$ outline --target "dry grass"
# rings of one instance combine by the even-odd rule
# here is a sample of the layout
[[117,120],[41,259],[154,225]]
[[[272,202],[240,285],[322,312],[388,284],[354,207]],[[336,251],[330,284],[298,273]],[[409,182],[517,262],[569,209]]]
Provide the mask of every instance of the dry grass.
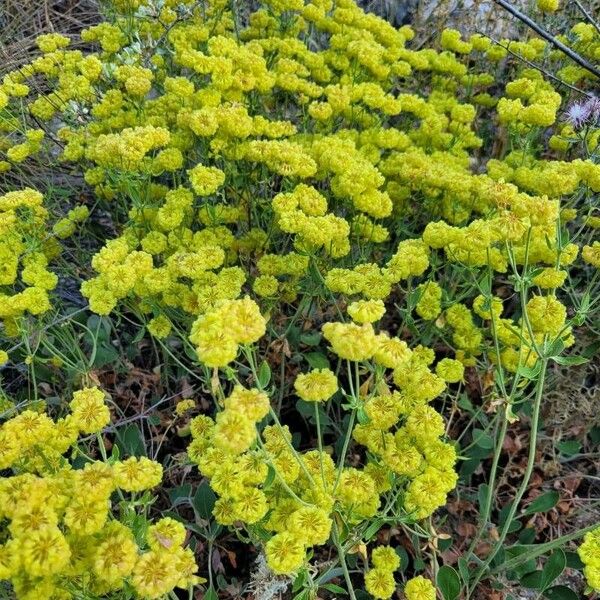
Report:
[[10,71],[29,61],[35,53],[35,37],[43,33],[58,32],[66,35],[75,34],[83,28],[98,22],[99,18],[98,0],[0,0],[0,75]]

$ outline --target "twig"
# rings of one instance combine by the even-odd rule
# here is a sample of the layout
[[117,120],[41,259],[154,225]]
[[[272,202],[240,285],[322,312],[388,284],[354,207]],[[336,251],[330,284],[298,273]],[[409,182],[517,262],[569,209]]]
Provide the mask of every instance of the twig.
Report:
[[513,52],[510,48],[510,44],[506,46],[492,37],[484,33],[482,33],[494,43],[503,48],[511,55],[525,63],[530,67],[539,71],[547,77],[568,88],[580,94],[587,96],[587,97],[592,99],[593,95],[564,81],[557,76],[548,71],[542,67],[530,61],[517,53]]
[[593,25],[596,30],[600,33],[600,25],[589,13],[580,2],[579,0],[574,0],[579,9],[584,15],[589,22]]
[[577,53],[554,37],[529,17],[520,11],[505,0],[493,0],[503,8],[536,32],[539,35],[565,54],[582,67],[600,79],[600,71]]

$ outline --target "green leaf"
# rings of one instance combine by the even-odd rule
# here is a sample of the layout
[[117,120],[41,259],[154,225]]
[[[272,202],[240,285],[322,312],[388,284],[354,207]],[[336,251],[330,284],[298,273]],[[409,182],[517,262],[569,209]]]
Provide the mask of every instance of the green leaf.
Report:
[[447,538],[449,539],[442,539],[438,540],[438,547],[440,552],[443,552],[447,550],[452,546],[452,542],[453,542],[452,538]]
[[398,568],[398,572],[403,572],[407,567],[409,563],[409,557],[407,552],[402,546],[397,546],[395,549],[396,554],[400,557],[400,564]]
[[600,340],[599,340],[585,347],[581,353],[583,357],[590,359],[596,355],[600,349]]
[[528,367],[523,365],[517,370],[517,374],[526,379],[533,380],[537,379],[541,371],[541,361],[537,361],[534,367]]
[[267,387],[271,379],[271,369],[267,361],[263,361],[260,366],[258,372],[258,382],[261,388],[264,389]]
[[562,441],[557,443],[557,447],[561,453],[567,456],[574,456],[580,451],[581,447],[581,443],[576,440],[568,440]]
[[523,529],[519,535],[519,544],[532,544],[536,537],[537,533],[534,527],[527,527]]
[[[307,574],[305,570],[301,570],[293,582],[292,591],[295,592],[299,590],[304,587],[305,581],[306,583]],[[297,595],[296,598],[298,597]]]
[[482,512],[487,503],[489,495],[489,484],[480,484],[478,488],[478,500],[479,508],[480,512]]
[[513,570],[509,571],[507,575],[509,579],[519,579],[525,575],[536,571],[537,564],[535,559],[525,560],[525,561],[517,566]]
[[304,355],[311,368],[316,369],[330,368],[330,363],[325,355],[319,352],[310,352]]
[[318,332],[308,332],[300,335],[300,341],[304,344],[308,346],[318,346],[322,338],[321,334]]
[[341,587],[337,585],[330,583],[328,583],[321,586],[325,589],[331,592],[338,594],[344,595],[348,595],[348,592]]
[[520,578],[520,584],[524,587],[530,589],[534,589],[538,590],[542,589],[543,573],[540,569],[535,571],[527,574]]
[[111,363],[119,359],[119,351],[115,348],[105,343],[98,345],[92,367],[99,368]]
[[522,524],[520,520],[518,519],[513,519],[510,523],[510,524],[507,530],[508,533],[514,533],[522,529]]
[[509,515],[512,507],[513,501],[514,500],[512,500],[506,503],[499,512],[498,517],[498,521],[499,525],[504,526],[505,522]]
[[362,537],[366,540],[370,540],[381,528],[384,522],[384,520],[380,518],[376,518],[368,527]]
[[552,509],[558,503],[560,496],[558,492],[554,490],[552,490],[541,495],[530,503],[523,513],[524,516],[542,512],[546,512]]
[[270,465],[268,465],[268,471],[267,476],[263,485],[263,490],[268,490],[272,484],[275,479],[276,475],[276,472],[274,468]]
[[494,441],[492,437],[487,433],[481,429],[475,428],[473,431],[473,442],[478,446],[487,450],[494,448]]
[[338,567],[336,568],[331,568],[324,572],[315,582],[321,585],[335,578],[339,577],[343,575],[343,569]]
[[131,339],[131,344],[136,344],[140,342],[143,339],[146,332],[146,328],[142,325],[138,330],[135,336]]
[[184,484],[170,489],[168,493],[172,508],[181,504],[188,503],[191,495],[192,488],[191,484]]
[[474,408],[472,403],[466,394],[461,394],[461,395],[457,403],[458,407],[466,411],[471,414],[474,412]]
[[546,589],[559,577],[566,567],[566,558],[564,552],[560,549],[555,550],[545,562],[542,572],[542,589]]
[[566,551],[565,554],[567,566],[569,568],[579,570],[583,570],[585,565],[581,560],[577,552],[572,552]]
[[487,449],[477,445],[472,445],[472,446],[465,455],[470,459],[476,459],[480,462],[481,459],[488,457],[491,453],[491,449]]
[[469,569],[468,562],[463,558],[459,558],[458,561],[458,568],[463,581],[468,581],[469,579]]
[[301,416],[308,419],[312,419],[314,414],[314,408],[313,404],[299,399],[296,403],[296,409]]
[[192,500],[192,504],[199,518],[209,520],[212,515],[212,511],[216,501],[216,496],[210,487],[209,483],[205,481],[199,485]]
[[556,363],[563,366],[575,366],[585,364],[590,360],[582,356],[555,356],[551,359]]
[[444,600],[454,600],[459,596],[461,589],[461,583],[459,575],[454,568],[444,565],[439,569],[437,577],[437,584],[443,596]]
[[203,596],[203,600],[218,600],[218,595],[214,588],[212,586],[207,589]]
[[546,356],[550,358],[554,358],[561,354],[561,352],[565,349],[565,345],[562,339],[560,337],[550,342],[545,344],[544,351]]
[[146,450],[142,434],[137,424],[133,423],[118,429],[116,436],[116,442],[122,454],[137,457],[146,456]]
[[111,450],[111,455],[109,461],[110,464],[114,464],[115,462],[119,461],[121,454],[121,452],[118,444],[114,444]]
[[547,589],[544,592],[544,597],[550,600],[579,600],[579,596],[574,592],[565,586],[563,585],[558,585]]

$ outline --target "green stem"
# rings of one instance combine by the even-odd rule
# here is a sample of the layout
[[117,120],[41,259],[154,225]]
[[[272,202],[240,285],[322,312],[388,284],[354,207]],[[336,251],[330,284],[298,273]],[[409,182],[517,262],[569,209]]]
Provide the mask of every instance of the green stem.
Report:
[[[505,413],[502,418],[499,435],[496,438],[495,449],[489,479],[488,489],[480,526],[470,545],[469,549],[467,553],[467,557],[471,556],[475,550],[478,542],[481,538],[486,527],[489,521],[491,511],[493,494],[499,462],[503,448],[503,442],[506,436],[508,425],[508,419]],[[505,412],[510,409],[510,405],[506,405]]]
[[320,415],[318,402],[314,402],[315,421],[316,423],[318,442],[318,446],[320,461],[320,466],[322,481],[325,490],[326,487],[326,481],[324,472],[323,461],[323,448],[321,428],[320,419]]
[[540,411],[548,360],[545,356],[542,360],[542,366],[537,386],[531,422],[531,429],[529,451],[526,469],[522,481],[506,518],[505,523],[501,531],[499,538],[481,566],[476,570],[475,577],[466,598],[469,599],[470,595],[484,575],[491,562],[502,547],[507,535],[520,503],[527,489],[534,468],[537,445],[537,441]]
[[571,541],[576,540],[584,536],[585,534],[598,528],[598,524],[595,523],[582,529],[560,537],[548,542],[534,546],[531,552],[527,552],[519,555],[505,562],[501,565],[491,570],[490,573],[494,574],[500,571],[507,571],[512,570],[521,564],[530,560],[534,559],[562,546]]
[[351,413],[347,431],[339,461],[338,467],[338,471],[333,491],[334,495],[336,490],[339,483],[344,466],[345,460],[351,437],[354,425],[356,414],[356,409],[353,409]]
[[339,530],[336,522],[334,520],[333,527],[333,540],[337,550],[339,559],[346,583],[350,600],[356,600],[356,597],[352,583],[345,556],[345,551],[339,537]]

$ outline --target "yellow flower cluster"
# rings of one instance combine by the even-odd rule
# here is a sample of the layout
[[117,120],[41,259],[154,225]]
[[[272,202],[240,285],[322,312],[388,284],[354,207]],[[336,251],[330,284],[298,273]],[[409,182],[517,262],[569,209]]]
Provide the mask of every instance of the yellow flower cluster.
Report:
[[[457,456],[453,446],[438,439],[444,434],[443,418],[428,404],[444,391],[446,386],[443,378],[429,371],[428,365],[433,359],[433,351],[410,350],[405,342],[382,333],[374,336],[374,345],[369,355],[360,360],[372,360],[383,367],[394,369],[393,380],[400,390],[372,395],[364,400],[365,419],[354,427],[353,438],[366,447],[377,460],[377,465],[383,474],[382,491],[388,489],[389,483],[395,477],[401,477],[409,480],[405,496],[405,509],[419,519],[428,516],[445,503],[446,495],[455,486],[457,478],[454,468]],[[366,343],[356,335],[347,334],[348,342],[364,348]],[[462,369],[455,369],[450,378],[456,381],[462,376]],[[447,376],[447,367],[442,360],[437,369]]]
[[[299,451],[294,447],[289,429],[278,422],[261,428],[260,423],[269,412],[269,397],[260,389],[248,390],[236,385],[214,420],[202,414],[191,422],[192,442],[188,448],[189,457],[197,464],[218,496],[213,513],[219,524],[228,525],[238,522],[272,532],[265,544],[267,563],[276,574],[289,574],[298,570],[306,560],[307,548],[328,542],[334,510],[342,514],[347,522],[357,524],[374,516],[380,506],[380,495],[400,486],[405,488],[404,507],[409,516],[418,519],[426,517],[445,502],[446,495],[457,483],[454,468],[456,453],[453,446],[440,440],[444,432],[443,418],[428,404],[445,389],[445,382],[427,368],[434,359],[433,352],[425,348],[410,350],[404,342],[385,333],[376,333],[371,324],[337,323],[324,324],[323,333],[337,357],[351,361],[372,362],[382,368],[394,368],[393,378],[401,391],[382,393],[369,392],[360,399],[360,421],[353,429],[353,438],[368,448],[371,457],[363,468],[336,465],[328,454],[320,450]],[[328,369],[317,369],[296,378],[294,386],[299,397],[308,402],[324,402],[337,392],[337,376]],[[393,572],[400,561],[394,551],[379,549],[374,552],[374,567],[367,576],[367,586],[377,598],[389,598],[394,590]],[[444,374],[456,381],[462,376],[462,370],[442,362]],[[213,317],[208,312],[197,327],[198,336],[209,329]],[[221,323],[220,332],[236,321],[230,318]],[[221,352],[224,344],[212,344],[211,352]]]
[[[600,55],[600,34],[591,22],[579,22],[572,26],[569,31],[557,36],[557,39],[587,59],[594,65]],[[571,84],[579,84],[586,81],[592,77],[589,72],[581,66],[570,63],[565,64],[560,62],[562,57],[560,51],[553,51],[552,56],[557,62],[560,67],[556,72],[559,77],[564,81]],[[546,0],[546,2],[556,2],[556,0]]]
[[418,576],[409,580],[406,584],[404,589],[404,593],[406,597],[406,600],[435,600],[436,596],[436,591],[434,586],[430,580],[422,576]]
[[600,527],[586,534],[583,542],[578,549],[578,553],[581,560],[584,564],[584,573],[589,587],[596,591],[600,591]]
[[[80,288],[92,312],[106,316],[117,310],[134,314],[156,341],[182,335],[211,374],[217,414],[192,419],[189,453],[218,496],[213,515],[224,526],[242,523],[265,550],[269,567],[278,575],[298,572],[315,546],[326,544],[339,518],[351,529],[375,517],[387,492],[398,494],[408,519],[425,519],[441,506],[455,485],[457,450],[446,440],[444,420],[430,403],[464,378],[464,369],[488,360],[511,372],[534,366],[545,343],[559,339],[567,347],[575,341],[560,293],[579,254],[592,267],[600,267],[600,243],[566,237],[566,225],[578,219],[591,228],[598,219],[580,202],[600,192],[600,166],[590,158],[600,142],[600,128],[590,125],[583,143],[576,123],[557,123],[563,99],[541,73],[511,61],[511,52],[527,61],[559,59],[541,38],[495,43],[483,36],[444,29],[436,47],[411,48],[412,29],[396,28],[348,0],[266,0],[242,22],[225,0],[210,0],[197,7],[192,0],[112,0],[108,20],[80,32],[86,51],[69,49],[69,39],[56,33],[37,38],[41,55],[4,77],[0,86],[0,172],[16,169],[34,155],[55,156],[81,173],[100,205],[108,208],[115,231],[90,261],[94,274]],[[128,585],[142,597],[155,597],[194,581],[191,551],[183,549],[185,531],[171,519],[160,520],[142,539],[112,517],[111,492],[140,492],[160,483],[160,465],[144,458],[72,468],[63,456],[81,433],[92,434],[108,424],[109,414],[99,389],[75,393],[69,416],[57,422],[27,410],[0,428],[0,463],[26,472],[12,477],[34,499],[26,516],[6,514],[11,540],[0,555],[0,566],[21,598],[35,585],[48,598],[79,585],[101,594]],[[252,363],[253,390],[232,364],[242,355],[249,360],[269,326],[277,336],[290,313],[318,328],[340,367],[294,374],[294,392],[317,412],[345,397],[352,415],[348,436],[364,447],[352,465],[326,448],[299,448],[289,428],[279,423]],[[89,215],[85,205],[64,211],[48,238],[48,214],[39,193],[29,189],[0,196],[0,315],[4,334],[17,334],[19,317],[46,313],[58,278],[47,267],[60,250],[54,238],[66,238],[84,225]],[[406,301],[421,325],[454,350],[453,358],[438,358],[434,351],[386,332],[390,308]],[[392,596],[397,557],[388,547],[374,550],[364,586],[376,599]],[[579,24],[560,39],[593,62],[600,57],[600,37],[591,25]],[[407,600],[432,600],[436,591],[430,581],[418,576],[405,586]],[[559,78],[584,86],[589,76],[578,66],[560,64]],[[490,151],[488,123],[498,123],[511,150]],[[513,74],[505,86],[496,86],[497,63],[506,58]],[[523,303],[516,309],[495,286],[497,274]],[[62,124],[56,136],[45,136],[38,123]],[[540,10],[556,11],[556,0],[539,0]],[[27,541],[17,537],[25,519],[31,522]],[[175,410],[181,417],[194,405],[184,399]],[[482,293],[482,271],[495,289]],[[332,308],[350,319],[332,321]]]
[[397,570],[400,565],[400,560],[398,555],[393,548],[386,546],[379,546],[372,551],[371,558],[373,568],[370,569],[365,576],[365,588],[374,598],[384,600],[391,598],[395,590],[395,583],[393,573]]
[[337,378],[331,370],[327,369],[315,369],[309,373],[299,375],[295,380],[294,385],[296,392],[301,399],[308,402],[320,402],[325,401],[332,397],[338,389],[338,383]]
[[58,279],[54,273],[48,270],[48,263],[60,253],[60,247],[53,238],[48,238],[46,230],[48,213],[43,204],[43,195],[29,187],[23,190],[10,192],[0,196],[0,318],[4,324],[4,329],[7,334],[16,335],[18,330],[17,319],[26,313],[33,315],[40,315],[50,309],[49,292],[56,287]]
[[254,343],[263,336],[266,330],[266,322],[257,304],[248,297],[238,300],[225,300],[221,302],[213,309],[202,315],[193,323],[189,337],[196,347],[199,360],[208,367],[224,367],[236,358],[240,344],[248,345]]
[[61,239],[67,238],[73,235],[76,231],[77,225],[83,222],[89,215],[89,210],[87,206],[83,205],[80,205],[68,211],[67,216],[61,219],[55,223],[52,230],[54,234],[57,237]]
[[[519,124],[526,126],[548,127],[555,122],[557,111],[561,104],[562,98],[542,77],[538,72],[529,72],[529,76],[510,82],[506,87],[507,97],[500,99],[497,106],[499,121],[504,124]],[[520,132],[527,129],[519,129]]]
[[117,518],[112,506],[112,493],[139,492],[153,488],[162,481],[162,465],[149,459],[133,457],[124,461],[86,461],[82,468],[75,468],[63,455],[72,449],[76,452],[78,435],[98,432],[111,421],[103,390],[94,387],[76,391],[70,403],[71,413],[55,422],[44,413],[27,410],[4,422],[0,428],[0,467],[5,474],[0,478],[0,515],[3,520],[1,530],[3,542],[0,546],[0,580],[10,580],[17,598],[74,598],[87,593],[102,596],[131,585],[138,598],[159,598],[176,587],[186,588],[198,582],[194,557],[191,550],[183,547],[186,535],[184,525],[168,517],[148,526],[142,538]]
[[[143,312],[181,309],[193,315],[203,314],[219,300],[237,298],[249,275],[257,296],[288,301],[294,298],[298,279],[308,274],[306,256],[320,252],[327,260],[320,268],[331,292],[385,299],[400,280],[423,274],[428,262],[418,240],[400,242],[399,253],[386,267],[370,261],[347,268],[338,263],[367,243],[376,244],[389,240],[394,216],[415,211],[415,198],[426,210],[452,224],[454,229],[431,222],[423,236],[430,248],[443,248],[450,260],[473,266],[491,265],[500,272],[507,270],[506,240],[518,244],[516,260],[523,260],[525,245],[535,247],[528,260],[553,264],[557,253],[546,242],[556,243],[556,203],[543,197],[567,194],[581,184],[598,190],[598,167],[589,161],[562,162],[510,154],[502,160],[489,160],[486,174],[473,175],[467,151],[482,144],[474,129],[477,105],[494,81],[487,73],[470,74],[463,63],[471,54],[484,52],[491,61],[499,49],[479,35],[464,41],[455,29],[441,32],[441,53],[429,48],[415,51],[406,47],[414,33],[408,28],[396,29],[347,0],[333,11],[331,2],[314,0],[303,6],[292,3],[284,9],[296,11],[294,23],[282,38],[275,35],[277,18],[260,9],[252,15],[247,28],[234,36],[230,14],[214,6],[204,13],[194,12],[175,22],[168,16],[158,24],[135,10],[144,3],[124,4],[148,36],[151,60],[138,64],[116,53],[133,40],[115,23],[103,23],[82,32],[85,42],[98,42],[103,52],[87,55],[66,48],[67,38],[41,38],[44,55],[20,72],[11,74],[2,84],[3,103],[31,95],[25,82],[31,74],[43,74],[55,91],[31,101],[31,111],[44,120],[58,112],[72,110],[71,98],[85,104],[93,118],[89,123],[62,128],[59,136],[66,142],[62,159],[85,164],[87,180],[100,198],[109,199],[128,193],[130,177],[139,179],[128,226],[122,234],[130,251],[83,288],[93,310],[105,315],[135,295]],[[520,127],[546,127],[554,122],[561,98],[536,70],[521,69],[518,78],[508,84],[497,108],[500,121]],[[273,226],[280,242],[291,234],[296,251],[278,265],[266,256],[257,256],[258,278],[246,262],[242,271],[229,271],[240,254],[254,254],[273,242]],[[390,92],[396,83],[416,72],[429,75],[434,88],[426,95]],[[291,181],[268,202],[249,210],[251,196],[261,195],[260,182],[266,173]],[[431,321],[440,315],[440,290],[426,281],[416,314]],[[285,92],[307,119],[269,117],[272,93]],[[327,48],[311,51],[299,37],[310,27],[333,36]],[[544,53],[545,42],[535,39],[510,44],[511,50],[531,59]],[[243,178],[251,189],[215,202],[213,198],[226,180],[234,187]],[[186,170],[192,190],[203,199],[198,208],[190,191],[170,184],[182,181]],[[466,102],[459,100],[458,86],[468,84],[479,92]],[[380,122],[401,113],[411,125],[405,128]],[[198,148],[208,149],[216,164],[198,163]],[[574,33],[593,44],[594,34],[579,26]],[[563,265],[575,257],[569,246],[560,255]],[[207,79],[199,88],[184,69]],[[103,63],[110,64],[110,77],[98,78]],[[543,287],[556,287],[561,281],[548,275]],[[352,66],[361,75],[352,82],[346,74]],[[173,64],[167,69],[163,48],[173,55]],[[63,222],[58,231],[69,231],[73,225]],[[527,243],[524,235],[532,225],[534,229]],[[483,216],[468,223],[473,214]]]

